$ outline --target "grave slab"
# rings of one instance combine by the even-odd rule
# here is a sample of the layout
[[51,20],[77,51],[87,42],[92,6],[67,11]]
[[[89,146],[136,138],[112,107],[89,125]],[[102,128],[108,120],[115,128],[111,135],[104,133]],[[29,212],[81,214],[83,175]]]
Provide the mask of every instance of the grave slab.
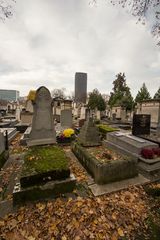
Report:
[[30,133],[31,131],[31,127],[28,127],[20,139],[20,145],[24,145],[23,146],[27,145],[27,140],[29,140]]
[[143,138],[136,137],[131,134],[127,134],[122,132],[116,133],[118,132],[107,133],[107,139],[106,144],[113,145],[115,148],[117,145],[117,150],[120,146],[120,148],[124,149],[124,151],[127,151],[131,153],[131,155],[134,154],[139,155],[142,149],[145,148],[157,148],[158,146],[158,144],[156,144],[147,140],[141,139]]
[[38,186],[35,185],[35,186],[24,188],[23,189],[18,181],[16,184],[13,193],[13,204],[14,206],[23,204],[30,201],[34,201],[42,199],[46,199],[53,198],[60,196],[60,195],[65,193],[72,192],[74,188],[76,183],[76,179],[72,173],[70,176],[70,177],[60,181],[56,180],[57,181],[50,181],[42,185]]
[[139,172],[152,181],[159,180],[160,178],[160,157],[155,159],[147,159],[140,157],[139,156],[138,164]]
[[17,128],[2,128],[1,127],[0,132],[2,132],[4,136],[7,129],[8,135],[8,141],[9,143],[17,136],[18,132],[16,129]]
[[133,178],[124,180],[117,182],[102,185],[94,184],[96,183],[89,185],[89,187],[92,192],[94,196],[100,196],[102,195],[111,193],[119,191],[127,188],[132,185],[136,186],[139,185],[146,184],[150,182],[150,180],[146,178],[139,174],[138,176]]

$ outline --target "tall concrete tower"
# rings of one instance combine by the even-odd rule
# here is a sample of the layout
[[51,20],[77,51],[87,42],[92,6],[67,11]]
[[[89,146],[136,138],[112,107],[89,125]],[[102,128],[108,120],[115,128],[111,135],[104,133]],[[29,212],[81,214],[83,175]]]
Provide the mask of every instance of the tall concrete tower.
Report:
[[86,103],[87,93],[87,73],[77,72],[75,75],[75,102],[77,102]]

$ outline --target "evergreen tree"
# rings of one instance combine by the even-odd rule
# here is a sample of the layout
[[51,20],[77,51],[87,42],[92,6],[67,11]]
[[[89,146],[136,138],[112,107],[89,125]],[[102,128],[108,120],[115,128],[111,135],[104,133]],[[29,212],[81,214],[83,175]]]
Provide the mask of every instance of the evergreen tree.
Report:
[[144,82],[142,86],[143,87],[141,87],[136,96],[135,101],[136,103],[141,101],[144,100],[151,99],[150,93],[149,92]]
[[121,106],[125,108],[127,109],[125,110],[130,110],[132,108],[133,104],[133,98],[131,94],[130,89],[126,84],[126,81],[125,74],[120,73],[116,75],[116,79],[113,82],[114,87],[113,88],[113,92],[111,92],[111,95],[108,103],[112,109],[113,106]]
[[154,97],[154,99],[160,99],[160,86],[159,88],[155,94]]
[[106,105],[105,101],[102,96],[97,89],[94,89],[89,95],[88,107],[89,107],[93,110],[97,108],[99,111],[104,111],[106,109]]

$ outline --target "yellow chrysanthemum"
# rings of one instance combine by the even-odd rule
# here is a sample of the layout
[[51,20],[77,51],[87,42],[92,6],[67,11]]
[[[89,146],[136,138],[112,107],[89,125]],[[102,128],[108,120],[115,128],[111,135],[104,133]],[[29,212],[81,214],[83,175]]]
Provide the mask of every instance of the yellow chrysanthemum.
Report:
[[67,128],[69,129],[65,129],[63,132],[63,135],[66,137],[70,137],[74,134],[74,130],[70,128]]

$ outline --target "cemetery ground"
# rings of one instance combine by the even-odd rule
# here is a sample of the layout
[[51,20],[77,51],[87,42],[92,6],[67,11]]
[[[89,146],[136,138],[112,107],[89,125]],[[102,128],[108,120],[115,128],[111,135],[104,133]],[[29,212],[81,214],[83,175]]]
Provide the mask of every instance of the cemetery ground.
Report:
[[63,148],[70,159],[70,168],[77,180],[76,188],[73,193],[63,194],[59,198],[27,203],[23,206],[12,207],[12,193],[15,180],[21,169],[22,165],[21,157],[25,152],[27,148],[19,145],[20,135],[12,142],[10,149],[10,157],[5,166],[0,173],[0,239],[3,240],[52,240],[57,239],[68,240],[95,239],[99,240],[103,239],[108,240],[142,240],[146,239],[151,240],[158,240],[160,235],[160,183],[158,182],[142,186],[132,186],[124,190],[117,192],[96,197],[92,195],[87,184],[89,177],[85,169],[80,164],[71,151],[69,146]]

